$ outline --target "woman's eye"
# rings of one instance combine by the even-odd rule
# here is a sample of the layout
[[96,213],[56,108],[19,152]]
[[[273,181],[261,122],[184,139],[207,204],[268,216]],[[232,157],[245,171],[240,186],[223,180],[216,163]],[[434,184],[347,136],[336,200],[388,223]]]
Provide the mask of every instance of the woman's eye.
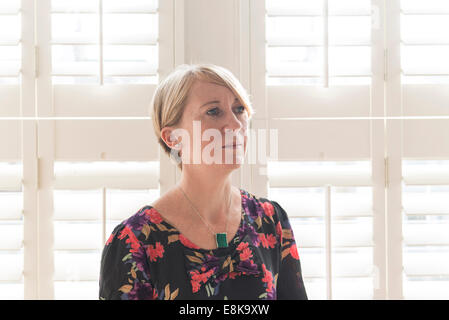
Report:
[[213,116],[217,116],[219,112],[218,108],[214,108],[207,111],[208,116],[209,115]]
[[239,106],[238,108],[237,106],[238,113],[243,113],[245,111],[245,107],[243,106]]

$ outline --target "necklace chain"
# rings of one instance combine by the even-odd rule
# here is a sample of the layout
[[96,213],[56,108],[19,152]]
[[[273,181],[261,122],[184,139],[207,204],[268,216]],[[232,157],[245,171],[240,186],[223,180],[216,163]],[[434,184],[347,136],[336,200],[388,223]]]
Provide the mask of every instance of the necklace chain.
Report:
[[[188,201],[191,206],[197,214],[202,220],[206,225],[212,234],[213,235],[217,234],[214,232],[209,224],[202,216],[197,209],[193,204],[189,198],[188,198],[183,189],[179,186],[179,187],[182,192],[184,196]],[[229,217],[229,210],[231,202],[232,196],[232,194],[230,194],[229,199],[227,214],[226,224],[225,228],[225,232],[227,233],[227,229]]]

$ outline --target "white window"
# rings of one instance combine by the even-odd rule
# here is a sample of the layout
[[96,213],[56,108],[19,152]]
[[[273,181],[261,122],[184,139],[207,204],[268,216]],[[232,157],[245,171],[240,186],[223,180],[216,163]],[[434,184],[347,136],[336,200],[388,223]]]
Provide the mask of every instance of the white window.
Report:
[[[289,214],[297,242],[307,291],[311,299],[405,299],[448,298],[448,188],[449,137],[447,23],[449,11],[447,0],[288,0],[238,1],[238,5],[207,1],[207,8],[220,9],[235,27],[202,30],[195,16],[203,14],[197,2],[142,0],[41,0],[37,1],[1,0],[0,11],[0,297],[22,299],[98,299],[99,255],[113,228],[144,205],[149,204],[177,180],[179,173],[160,150],[148,113],[149,103],[158,82],[179,63],[193,63],[196,58],[213,62],[231,61],[241,80],[249,89],[256,112],[250,128],[275,130],[278,139],[267,144],[270,154],[266,163],[244,164],[240,182],[254,193],[278,201]],[[223,40],[228,51],[220,50],[221,42],[206,41],[217,32],[227,32]],[[214,50],[202,50],[211,44]]]

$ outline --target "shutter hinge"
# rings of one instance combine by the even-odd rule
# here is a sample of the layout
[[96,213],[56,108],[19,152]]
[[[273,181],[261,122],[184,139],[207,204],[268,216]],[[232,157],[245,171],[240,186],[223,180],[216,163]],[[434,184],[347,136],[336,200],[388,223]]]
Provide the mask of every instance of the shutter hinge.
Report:
[[384,81],[387,81],[388,77],[388,49],[384,49]]
[[35,78],[38,78],[39,76],[39,47],[37,46],[33,47],[35,48],[34,52],[35,56]]
[[385,157],[384,160],[384,166],[385,178],[384,176],[385,182],[385,188],[388,188],[389,186],[389,164],[388,157]]

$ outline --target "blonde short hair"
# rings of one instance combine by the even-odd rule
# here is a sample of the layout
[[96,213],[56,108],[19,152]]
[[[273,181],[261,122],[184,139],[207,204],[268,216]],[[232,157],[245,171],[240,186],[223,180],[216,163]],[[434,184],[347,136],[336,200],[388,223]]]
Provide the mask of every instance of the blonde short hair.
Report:
[[[250,120],[254,112],[250,100],[250,96],[236,77],[228,70],[223,67],[211,64],[182,64],[177,67],[157,86],[151,102],[150,111],[153,123],[155,133],[159,143],[167,154],[170,155],[171,149],[166,144],[161,137],[161,131],[164,127],[177,125],[181,120],[188,98],[189,93],[195,81],[198,80],[212,83],[226,87],[232,91],[246,109]],[[178,163],[178,167],[182,170],[182,163]]]

